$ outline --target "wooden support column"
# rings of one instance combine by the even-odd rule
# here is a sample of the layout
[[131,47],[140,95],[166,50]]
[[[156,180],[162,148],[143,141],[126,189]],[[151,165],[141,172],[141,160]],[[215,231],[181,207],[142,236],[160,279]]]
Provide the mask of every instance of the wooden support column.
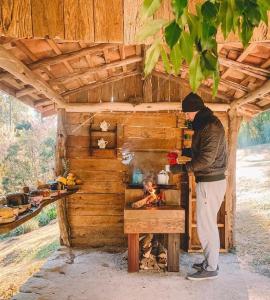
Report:
[[139,270],[139,234],[137,233],[128,234],[128,272],[138,272]]
[[179,272],[179,258],[180,240],[180,234],[176,233],[170,233],[172,234],[168,234],[168,263],[167,261],[168,267],[168,272]]
[[153,98],[152,100],[152,77],[151,75],[149,76],[144,80],[143,85],[143,94],[144,102],[152,102]]
[[229,127],[228,138],[229,136],[228,145],[228,172],[227,183],[226,200],[227,206],[226,210],[227,214],[227,228],[226,233],[227,237],[226,240],[228,244],[229,249],[235,246],[235,225],[236,203],[236,159],[237,145],[238,135],[241,123],[243,118],[236,113],[238,112],[234,109],[231,109],[228,114],[229,116]]
[[[57,114],[57,139],[56,143],[55,162],[55,175],[58,176],[63,174],[63,166],[62,162],[66,157],[66,141],[67,137],[64,126],[65,122],[65,109],[58,109]],[[64,245],[69,247],[71,246],[70,239],[70,227],[68,222],[67,213],[67,197],[57,201],[57,215],[60,232],[60,241],[61,245]]]

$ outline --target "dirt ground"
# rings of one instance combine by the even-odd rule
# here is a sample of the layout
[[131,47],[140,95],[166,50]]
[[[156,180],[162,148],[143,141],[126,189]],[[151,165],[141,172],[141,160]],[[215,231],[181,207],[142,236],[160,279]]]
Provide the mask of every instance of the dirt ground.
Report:
[[250,270],[260,273],[270,278],[270,144],[266,145],[256,146],[243,150],[238,150],[237,157],[237,193],[236,236],[236,252],[242,265]]
[[[54,223],[24,235],[10,238],[4,241],[0,241],[0,300],[9,299],[14,295],[14,299],[61,300],[83,299],[91,300],[152,299],[219,299],[270,299],[270,145],[251,147],[244,150],[238,150],[237,181],[236,249],[235,253],[221,255],[221,277],[215,281],[202,284],[185,281],[185,274],[191,271],[190,266],[192,262],[200,260],[200,255],[181,254],[181,274],[144,274],[127,274],[125,254],[106,253],[93,250],[86,251],[61,249],[55,253],[39,272],[40,268],[51,254],[58,246],[58,225]],[[20,286],[21,293],[17,294]]]

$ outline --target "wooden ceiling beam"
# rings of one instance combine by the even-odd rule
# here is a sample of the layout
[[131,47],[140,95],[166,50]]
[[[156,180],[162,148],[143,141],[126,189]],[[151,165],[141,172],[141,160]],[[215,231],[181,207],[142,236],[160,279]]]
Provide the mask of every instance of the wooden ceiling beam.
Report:
[[[238,62],[240,62],[244,61],[247,56],[254,51],[257,46],[257,44],[255,43],[250,43],[252,44],[248,44],[250,45],[245,49],[244,50],[237,59]],[[229,68],[222,74],[222,78],[225,79],[229,76],[231,71],[233,71]],[[231,45],[231,43],[228,44]]]
[[115,44],[100,44],[98,45],[87,48],[83,48],[79,50],[55,56],[56,57],[47,58],[36,62],[29,65],[27,66],[32,70],[34,70],[39,68],[57,64],[67,60],[67,61],[73,59],[87,55],[97,54],[98,53],[103,54],[103,51],[107,49],[113,48],[117,48],[119,46]]
[[53,90],[51,88],[42,78],[33,72],[15,56],[10,53],[10,52],[0,45],[0,67],[8,72],[26,84],[33,86],[37,91],[45,96],[50,99],[61,107],[65,105],[63,98]]
[[[187,80],[180,77],[170,76],[162,72],[153,70],[152,75],[168,80],[170,79],[171,80],[179,84],[181,84],[185,86],[186,87],[190,88],[190,85],[188,81]],[[212,95],[212,89],[207,86],[201,85],[199,89],[201,91],[206,93],[210,95]],[[223,100],[229,102],[230,102],[230,99],[225,95],[219,92],[217,94],[217,98],[219,98],[219,100]]]
[[[247,64],[221,57],[218,58],[220,64],[230,68],[232,68],[246,74],[257,78],[262,80],[266,80],[270,75],[270,71],[268,70],[257,67],[252,66]],[[225,76],[226,71],[223,75],[222,73],[222,78],[226,78],[227,76],[228,75]]]
[[[77,104],[73,103],[66,105],[66,112],[108,112],[112,111],[127,112],[139,112],[139,111],[143,112],[164,111],[180,111],[181,106],[179,102],[165,102],[147,103],[143,103],[135,105],[130,103],[116,102],[106,102],[102,103],[94,103],[90,104],[78,103]],[[230,106],[229,104],[211,103],[206,103],[206,107],[207,106],[214,111],[227,111]]]
[[253,102],[254,101],[259,98],[263,98],[262,97],[270,92],[270,80],[267,80],[262,86],[255,90],[240,98],[235,100],[231,103],[231,107],[232,109],[237,108],[247,103]]
[[46,106],[52,104],[52,101],[47,99],[45,100],[35,101],[34,103],[34,107],[37,108],[44,106]]
[[51,84],[57,84],[65,82],[69,80],[74,80],[84,76],[91,75],[97,73],[101,71],[108,70],[113,68],[125,66],[130,64],[137,63],[142,61],[142,57],[138,56],[134,56],[134,57],[127,58],[127,59],[102,65],[97,67],[93,67],[84,71],[75,72],[65,76],[55,79],[49,80],[48,83]]
[[93,89],[101,86],[105,84],[106,84],[121,80],[125,78],[134,76],[139,75],[142,73],[136,70],[128,73],[124,73],[120,75],[114,76],[107,78],[106,79],[99,82],[95,82],[88,85],[83,86],[79,88],[72,90],[70,90],[61,94],[62,97],[65,97],[70,95],[73,94],[87,90]]
[[236,90],[245,92],[249,92],[250,90],[249,88],[241,84],[234,82],[230,80],[220,78],[220,84],[222,84],[227,87],[231,89],[232,88]]

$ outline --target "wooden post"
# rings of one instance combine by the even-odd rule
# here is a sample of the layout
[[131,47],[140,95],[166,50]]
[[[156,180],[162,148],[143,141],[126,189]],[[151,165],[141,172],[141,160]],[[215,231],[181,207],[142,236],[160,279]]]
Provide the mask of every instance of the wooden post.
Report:
[[139,234],[137,233],[133,234],[128,234],[128,272],[138,272],[139,270]]
[[[58,176],[63,174],[63,168],[62,161],[66,156],[66,139],[67,137],[64,126],[65,122],[65,109],[58,109],[57,114],[57,140],[56,144],[55,163],[55,175]],[[67,213],[66,203],[67,199],[63,198],[57,202],[57,212],[58,222],[60,230],[60,241],[61,245],[64,245],[69,247],[71,246],[70,239],[70,227],[68,222]]]
[[152,77],[151,75],[146,78],[145,79],[143,83],[143,94],[144,102],[152,102],[153,98],[152,100]]
[[242,121],[242,116],[237,116],[237,110],[233,109],[228,112],[229,118],[229,127],[228,138],[229,136],[228,145],[228,172],[227,183],[226,200],[227,206],[226,210],[227,216],[227,228],[226,233],[227,237],[226,239],[227,245],[229,249],[235,246],[235,237],[234,233],[235,227],[236,200],[236,162],[237,142],[239,129]]
[[168,272],[179,272],[179,258],[180,240],[180,234],[176,233],[172,234],[168,234],[168,263],[167,261],[168,267]]

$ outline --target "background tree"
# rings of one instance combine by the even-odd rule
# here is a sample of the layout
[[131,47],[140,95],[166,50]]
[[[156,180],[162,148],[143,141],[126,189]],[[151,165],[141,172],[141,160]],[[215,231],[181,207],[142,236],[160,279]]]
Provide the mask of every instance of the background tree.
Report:
[[37,180],[45,181],[53,177],[54,159],[56,132],[56,117],[42,119],[39,114],[29,107],[7,95],[1,94],[0,97],[0,182],[0,193],[4,193],[18,191],[25,185],[32,186],[36,185]]

